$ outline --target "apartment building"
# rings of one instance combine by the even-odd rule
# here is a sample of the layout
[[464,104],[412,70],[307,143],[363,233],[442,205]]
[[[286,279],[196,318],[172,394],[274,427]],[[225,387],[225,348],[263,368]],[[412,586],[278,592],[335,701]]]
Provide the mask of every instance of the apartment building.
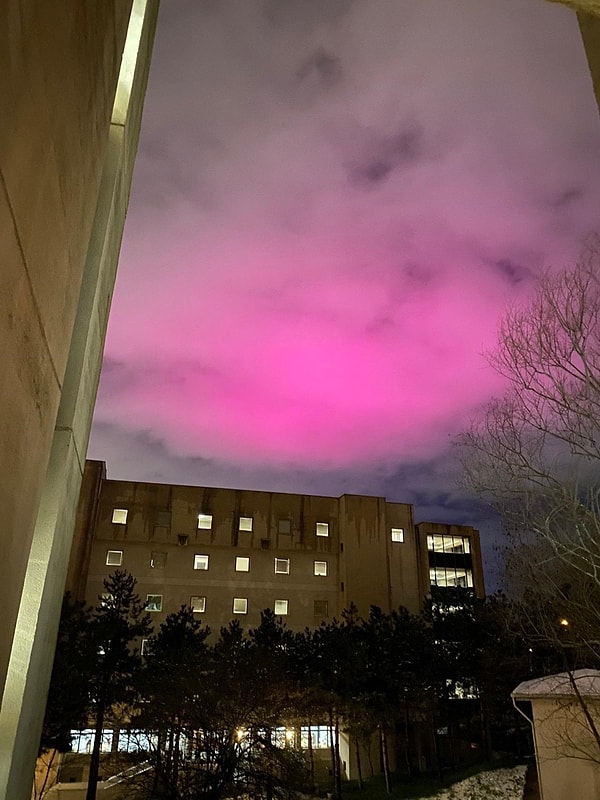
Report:
[[261,610],[269,607],[293,629],[312,627],[338,615],[353,602],[361,615],[367,615],[372,604],[387,612],[402,605],[417,614],[431,585],[472,587],[479,596],[485,594],[478,531],[466,526],[414,522],[411,504],[386,502],[385,498],[353,495],[334,497],[107,480],[104,462],[86,462],[67,587],[76,595],[96,605],[106,577],[117,568],[126,569],[138,579],[138,590],[158,624],[185,603],[215,631],[235,618],[248,628],[259,624]]

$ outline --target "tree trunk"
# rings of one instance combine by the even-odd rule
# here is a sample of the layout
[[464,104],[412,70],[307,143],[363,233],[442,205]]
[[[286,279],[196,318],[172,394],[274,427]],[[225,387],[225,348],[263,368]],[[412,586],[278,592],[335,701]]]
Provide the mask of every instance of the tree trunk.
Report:
[[382,760],[383,771],[385,780],[386,793],[391,795],[391,783],[389,767],[389,755],[386,735],[382,725],[380,723],[379,727],[380,741]]
[[335,717],[335,751],[336,763],[335,786],[335,792],[337,800],[342,800],[342,791],[341,768],[341,762],[339,746],[339,718],[336,712]]
[[333,783],[333,792],[335,797],[337,786],[337,773],[336,752],[336,748],[334,738],[334,727],[333,710],[329,709],[329,735],[330,753],[332,769],[331,772]]
[[355,737],[355,745],[356,759],[358,778],[358,787],[361,792],[363,789],[363,780],[361,764],[360,749],[360,745],[358,737]]
[[312,730],[310,722],[308,724],[308,741],[309,761],[310,769],[311,785],[314,791],[315,785],[315,772],[314,755],[312,739]]
[[405,733],[405,761],[407,769],[408,778],[413,778],[413,773],[410,749],[410,718],[408,697],[405,697],[404,702],[404,711]]
[[94,742],[92,750],[86,796],[86,800],[96,800],[97,785],[98,781],[102,733],[106,708],[106,689],[103,685],[97,708],[94,738]]

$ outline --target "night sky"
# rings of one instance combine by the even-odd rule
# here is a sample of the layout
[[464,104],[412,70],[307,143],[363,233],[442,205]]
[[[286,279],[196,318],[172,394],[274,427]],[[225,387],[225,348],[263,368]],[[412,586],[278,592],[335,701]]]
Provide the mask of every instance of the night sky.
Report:
[[450,445],[453,438],[502,385],[485,362],[484,351],[494,345],[498,320],[507,305],[526,300],[541,269],[563,267],[575,258],[585,236],[597,227],[600,192],[600,124],[575,15],[564,7],[537,0],[170,0],[162,3],[131,198],[107,340],[105,358],[89,455],[106,461],[110,478],[324,494],[367,493],[416,504],[417,520],[460,522],[480,527],[489,570],[496,525],[458,487]]

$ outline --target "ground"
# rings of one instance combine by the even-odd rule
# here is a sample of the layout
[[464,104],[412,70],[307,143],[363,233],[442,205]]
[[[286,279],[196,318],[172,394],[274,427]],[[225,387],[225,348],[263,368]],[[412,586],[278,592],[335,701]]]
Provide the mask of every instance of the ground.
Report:
[[418,800],[522,800],[524,791],[526,769],[525,765],[514,767],[482,772],[457,783],[436,793],[428,798],[421,798]]

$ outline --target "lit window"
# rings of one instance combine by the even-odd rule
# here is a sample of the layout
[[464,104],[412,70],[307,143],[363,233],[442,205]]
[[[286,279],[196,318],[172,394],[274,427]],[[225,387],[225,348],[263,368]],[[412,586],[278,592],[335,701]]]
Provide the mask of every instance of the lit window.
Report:
[[391,528],[391,538],[392,542],[404,542],[404,528]]
[[162,611],[162,606],[163,596],[159,594],[148,594],[146,600],[145,609],[150,612],[158,612]]
[[167,556],[166,552],[151,551],[150,567],[157,569],[164,569],[166,562]]
[[275,574],[290,574],[290,559],[275,558]]
[[112,523],[124,525],[127,523],[128,509],[114,508],[112,516]]
[[249,572],[250,568],[250,558],[248,557],[237,556],[235,560],[235,570],[241,572]]
[[314,561],[314,575],[319,576],[327,576],[327,561]]
[[281,534],[291,534],[291,519],[280,519],[278,522],[278,532]]
[[197,519],[197,529],[212,529],[212,519],[213,519],[212,515],[200,513]]
[[194,570],[208,570],[209,566],[209,556],[207,555],[195,554],[194,559]]
[[190,607],[194,613],[204,613],[206,606],[206,596],[192,596],[190,600]]
[[123,551],[112,550],[108,550],[106,557],[106,565],[113,566],[121,566],[123,557]]
[[146,637],[141,640],[140,653],[141,656],[145,656],[149,654],[149,641]]
[[310,737],[310,743],[313,749],[328,749],[332,740],[332,735],[335,735],[333,730],[327,726],[302,726],[300,730],[301,736],[301,747],[308,750],[309,744],[309,735]]
[[430,568],[430,584],[440,587],[456,587],[473,588],[473,575],[471,570],[463,567],[443,567],[441,568]]
[[316,536],[321,537],[329,537],[329,523],[321,522],[316,522]]
[[243,517],[243,516],[239,518],[239,531],[253,531],[253,517]]
[[328,600],[314,600],[314,616],[319,617],[328,617]]
[[248,601],[247,598],[233,598],[233,614],[246,614],[247,612]]
[[438,552],[454,554],[467,554],[471,552],[469,537],[446,535],[429,535],[427,538],[427,547],[430,552]]
[[277,615],[288,615],[288,600],[275,600],[274,607],[274,613]]
[[102,593],[100,597],[100,602],[102,607],[107,607],[111,606],[113,599],[113,598],[112,594],[108,593]]

